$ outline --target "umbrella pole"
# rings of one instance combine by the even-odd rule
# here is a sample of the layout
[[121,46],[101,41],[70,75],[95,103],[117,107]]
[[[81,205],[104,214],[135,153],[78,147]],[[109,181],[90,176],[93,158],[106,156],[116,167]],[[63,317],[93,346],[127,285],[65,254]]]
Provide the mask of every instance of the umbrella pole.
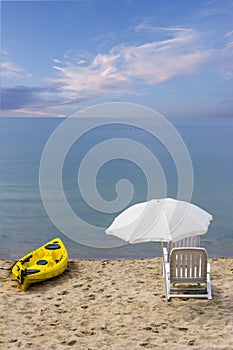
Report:
[[164,242],[161,242],[162,254],[162,262],[161,271],[163,278],[164,276],[164,249],[163,251],[164,247]]

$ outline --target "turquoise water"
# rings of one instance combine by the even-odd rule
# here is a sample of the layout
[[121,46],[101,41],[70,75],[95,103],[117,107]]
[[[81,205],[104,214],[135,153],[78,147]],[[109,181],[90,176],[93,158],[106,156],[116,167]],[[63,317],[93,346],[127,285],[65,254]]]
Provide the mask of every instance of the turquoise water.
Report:
[[[49,240],[57,236],[63,239],[72,258],[103,259],[110,259],[152,257],[161,255],[161,248],[159,243],[148,243],[122,246],[117,248],[95,248],[72,241],[61,232],[57,228],[50,220],[45,210],[40,196],[39,181],[39,168],[42,152],[49,137],[56,128],[64,120],[57,118],[0,118],[0,211],[1,215],[0,230],[0,258],[9,258],[16,259]],[[194,186],[192,202],[200,206],[212,214],[214,218],[209,228],[208,234],[202,236],[201,241],[203,246],[207,249],[209,256],[233,256],[233,217],[232,213],[233,201],[233,118],[175,118],[169,120],[184,139],[192,160],[194,175]],[[70,205],[76,214],[92,225],[101,227],[103,231],[102,240],[108,239],[104,232],[118,212],[110,214],[101,212],[90,207],[83,199],[77,185],[77,174],[80,163],[87,152],[102,141],[116,137],[120,137],[134,140],[142,144],[155,153],[165,173],[167,182],[167,197],[177,197],[177,176],[174,163],[158,142],[152,136],[139,129],[116,124],[110,126],[100,127],[85,135],[73,145],[66,157],[63,170],[63,186],[66,197]],[[96,183],[97,188],[101,196],[106,200],[112,201],[116,195],[115,183],[122,178],[129,179],[134,187],[134,194],[130,204],[147,200],[147,182],[142,170],[132,162],[121,159],[115,159],[108,163],[99,170]],[[95,237],[91,237],[91,241],[95,244]]]

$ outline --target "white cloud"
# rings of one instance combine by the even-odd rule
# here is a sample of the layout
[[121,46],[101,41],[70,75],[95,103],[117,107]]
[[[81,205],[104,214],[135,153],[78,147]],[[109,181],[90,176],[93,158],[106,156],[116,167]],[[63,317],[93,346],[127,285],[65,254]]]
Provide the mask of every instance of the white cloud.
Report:
[[12,77],[19,76],[23,71],[24,70],[20,67],[9,61],[5,61],[1,62],[1,75],[7,77]]
[[208,53],[197,48],[198,36],[196,32],[187,28],[156,28],[169,32],[169,38],[165,40],[157,40],[142,44],[132,45],[119,45],[114,47],[106,53],[99,53],[90,59],[90,55],[86,58],[83,57],[80,65],[80,59],[71,59],[67,60],[61,65],[55,65],[54,68],[57,72],[59,76],[56,81],[64,86],[64,92],[68,97],[73,98],[77,93],[82,95],[87,93],[96,94],[100,92],[108,93],[115,91],[118,93],[131,93],[143,86],[153,85],[170,79],[178,75],[190,74],[199,69],[207,57]]
[[56,59],[53,59],[54,64],[55,63],[60,63],[58,64],[63,63],[61,61],[55,58]]
[[200,11],[199,16],[200,18],[204,18],[212,16],[216,16],[224,14],[228,12],[229,11],[225,8],[224,7],[220,8],[207,8]]
[[[208,36],[208,46],[207,48],[205,34],[189,28],[177,27],[155,27],[144,24],[137,30],[148,32],[139,35],[138,40],[145,40],[135,44],[127,43],[116,45],[107,50],[103,49],[95,54],[88,52],[76,52],[72,49],[64,53],[64,58],[53,58],[53,69],[55,73],[55,78],[44,79],[43,87],[20,87],[8,89],[7,94],[8,110],[37,115],[49,115],[54,116],[61,115],[60,111],[69,111],[74,104],[80,106],[100,96],[115,98],[125,94],[134,94],[141,95],[149,91],[143,88],[156,85],[178,76],[195,74],[203,68],[217,72],[220,76],[226,79],[233,79],[233,44],[232,39],[233,31],[228,31],[222,38],[222,45],[218,48],[212,46]],[[8,77],[25,76],[24,69],[14,64],[6,57],[2,64],[2,74]]]
[[232,37],[233,37],[233,30],[228,32],[224,35],[225,38]]
[[233,41],[229,42],[228,42],[226,46],[229,48],[233,48]]
[[165,31],[172,32],[172,31],[176,32],[181,31],[187,32],[191,32],[191,29],[184,27],[179,26],[161,27],[152,25],[147,23],[147,21],[145,21],[132,28],[135,32],[146,31],[156,33],[154,32]]
[[218,61],[219,61],[218,65],[218,69],[221,76],[225,79],[233,79],[233,42],[227,44],[226,48],[220,51],[218,57]]

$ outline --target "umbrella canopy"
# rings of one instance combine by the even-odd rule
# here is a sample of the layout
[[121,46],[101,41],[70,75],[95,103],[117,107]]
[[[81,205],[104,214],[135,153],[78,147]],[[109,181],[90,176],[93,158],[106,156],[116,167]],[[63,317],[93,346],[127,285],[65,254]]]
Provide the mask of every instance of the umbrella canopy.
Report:
[[163,199],[153,199],[147,202],[139,203],[130,207],[117,216],[109,228],[107,228],[106,233],[110,235],[114,235],[130,243],[136,243],[152,241],[166,242],[177,241],[186,237],[190,237],[203,234],[207,232],[209,224],[212,219],[210,214],[199,207],[190,203],[170,198]]

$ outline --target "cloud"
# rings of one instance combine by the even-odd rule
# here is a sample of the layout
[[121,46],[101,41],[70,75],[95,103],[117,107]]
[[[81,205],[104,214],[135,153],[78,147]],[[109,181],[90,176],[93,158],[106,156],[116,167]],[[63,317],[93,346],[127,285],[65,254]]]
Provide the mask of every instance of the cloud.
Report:
[[226,46],[229,48],[233,48],[233,41],[229,42],[228,42]]
[[222,15],[228,12],[227,8],[221,7],[222,8],[218,7],[220,8],[208,8],[204,9],[199,12],[199,16],[200,18],[204,18],[214,16]]
[[223,38],[227,40],[228,42],[226,43],[226,47],[231,49],[232,47],[233,49],[233,31],[230,31],[226,33]]
[[230,46],[229,42],[226,46],[226,48],[218,52],[218,56],[216,57],[218,70],[219,74],[225,79],[233,79],[233,41]]
[[[213,70],[226,79],[231,79],[233,75],[233,68],[232,31],[228,31],[222,38],[222,47],[216,48],[210,46],[212,41],[208,40],[208,48],[205,44],[205,35],[195,30],[179,26],[163,27],[152,26],[144,23],[137,27],[137,31],[144,31],[150,34],[143,33],[139,37],[137,43],[122,43],[96,53],[86,52],[75,52],[74,49],[65,52],[63,58],[57,57],[53,59],[53,78],[43,79],[43,85],[31,87],[20,85],[2,89],[2,109],[15,111],[38,115],[61,115],[66,109],[70,114],[70,107],[81,107],[85,103],[101,96],[101,98],[110,97],[114,99],[126,94],[142,95],[147,88],[183,75],[192,75],[207,67]],[[21,69],[5,60],[4,71],[13,74],[21,74]]]
[[233,30],[228,32],[224,35],[225,38],[232,37],[233,37]]
[[7,77],[13,77],[21,75],[21,74],[23,71],[24,70],[20,67],[9,61],[4,61],[2,62],[1,63],[1,75]]
[[81,97],[80,98],[76,95],[74,99],[68,99],[63,97],[63,91],[62,87],[56,84],[43,87],[29,87],[20,85],[12,88],[1,88],[1,109],[6,113],[9,111],[26,114],[38,116],[64,116],[65,114],[61,111],[61,107],[67,106],[71,104],[78,104],[82,103],[91,98],[90,96],[85,98]]
[[135,32],[146,31],[154,33],[157,32],[165,31],[172,32],[172,31],[176,32],[180,31],[187,32],[191,32],[191,29],[179,26],[162,27],[151,25],[147,21],[151,19],[148,19],[144,21],[131,29],[135,31]]
[[187,28],[156,28],[153,30],[160,30],[168,32],[168,38],[163,40],[153,41],[135,45],[128,45],[124,44],[118,45],[112,48],[107,52],[98,54],[90,59],[89,56],[75,61],[75,59],[65,60],[63,64],[53,66],[58,75],[57,82],[64,86],[64,95],[71,99],[77,93],[84,95],[87,93],[93,94],[118,92],[119,93],[133,93],[143,86],[148,86],[155,85],[179,75],[191,74],[200,68],[207,57],[208,53],[197,48],[197,42],[198,36],[196,32]]
[[6,110],[11,109],[17,109],[22,108],[28,105],[30,105],[37,104],[40,100],[37,95],[37,93],[41,90],[37,88],[32,88],[24,86],[15,86],[17,87],[9,88],[2,88],[1,93],[1,105],[2,109]]
[[27,77],[31,77],[31,75],[26,73],[23,67],[20,66],[12,62],[12,60],[8,57],[10,57],[10,53],[7,51],[3,49],[0,49],[1,58],[0,67],[1,71],[1,75],[2,77],[11,78],[15,78]]
[[40,105],[47,106],[51,106],[58,103],[58,97],[52,99],[52,96],[56,96],[60,90],[60,86],[56,85],[44,87],[29,87],[21,85],[11,88],[1,88],[1,101],[2,101],[1,105],[2,109],[6,110],[13,109],[18,109],[23,108],[28,106],[35,107],[42,106]]

